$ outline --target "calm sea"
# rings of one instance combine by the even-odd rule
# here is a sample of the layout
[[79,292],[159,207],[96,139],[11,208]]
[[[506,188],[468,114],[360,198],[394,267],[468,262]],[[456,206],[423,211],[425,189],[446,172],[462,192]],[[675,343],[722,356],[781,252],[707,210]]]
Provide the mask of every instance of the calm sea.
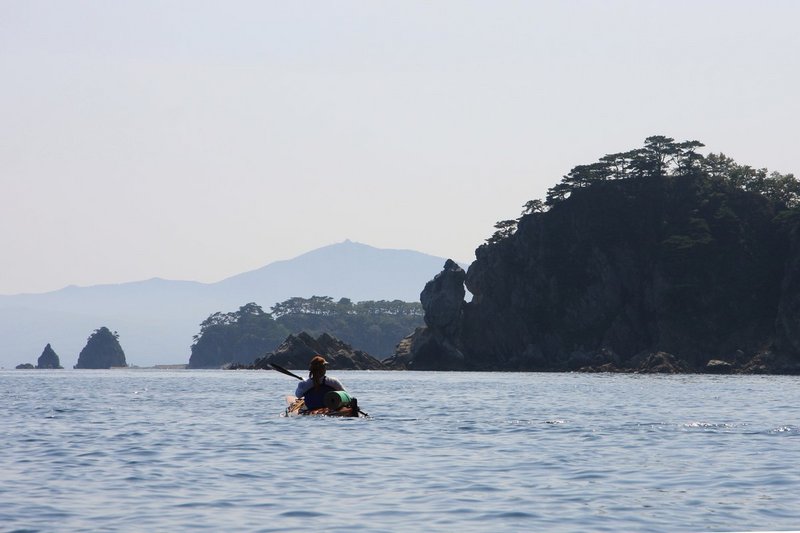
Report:
[[270,371],[161,371],[157,370],[63,371],[0,371],[0,530],[53,531],[297,531],[321,528],[338,531],[719,531],[800,529],[800,379],[796,377],[682,376],[478,373],[334,372],[356,396],[370,419],[281,418],[285,395],[294,392],[295,380]]

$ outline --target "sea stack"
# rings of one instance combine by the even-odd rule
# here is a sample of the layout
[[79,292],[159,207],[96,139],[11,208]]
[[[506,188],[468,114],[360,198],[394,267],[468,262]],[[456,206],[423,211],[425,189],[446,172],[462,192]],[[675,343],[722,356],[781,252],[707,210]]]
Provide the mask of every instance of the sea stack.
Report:
[[126,367],[127,365],[124,352],[119,342],[119,336],[117,332],[111,332],[107,327],[102,327],[94,332],[87,340],[87,344],[79,354],[78,363],[73,367],[77,369],[107,369],[113,367]]
[[36,369],[62,369],[59,357],[51,347],[52,346],[48,343],[37,361]]
[[443,270],[427,283],[420,295],[420,300],[425,313],[425,328],[418,328],[398,344],[395,354],[383,362],[392,369],[423,370],[464,370],[465,359],[457,341],[460,334],[460,326],[465,306],[465,291],[464,284],[466,273],[454,260],[448,259],[444,265]]

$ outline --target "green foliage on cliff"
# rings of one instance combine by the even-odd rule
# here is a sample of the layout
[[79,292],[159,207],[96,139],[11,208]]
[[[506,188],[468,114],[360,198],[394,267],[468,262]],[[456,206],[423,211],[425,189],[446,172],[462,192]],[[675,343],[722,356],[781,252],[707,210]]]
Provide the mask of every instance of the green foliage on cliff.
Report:
[[275,305],[272,310],[278,322],[294,333],[305,331],[314,336],[327,332],[357,349],[362,350],[379,359],[390,356],[401,339],[424,324],[422,306],[417,302],[410,303],[398,300],[390,301],[366,301],[354,303],[345,297],[335,302],[329,297],[315,296],[309,299],[294,298]]
[[201,324],[201,331],[195,338],[191,349],[190,368],[216,368],[228,363],[252,364],[255,359],[274,349],[290,334],[304,331],[315,337],[326,332],[357,348],[379,358],[389,356],[401,339],[423,324],[423,312],[420,304],[398,301],[367,301],[355,303],[345,297],[337,301],[328,296],[313,296],[309,298],[294,297],[274,305],[269,313],[254,303],[249,303],[233,313],[214,313]]
[[124,352],[119,342],[119,335],[116,331],[112,333],[107,327],[101,327],[93,332],[87,340],[87,344],[81,351],[79,355],[78,361],[74,368],[79,369],[107,369],[113,367],[123,367],[127,366]]
[[256,357],[260,357],[277,346],[289,333],[287,329],[276,323],[272,316],[255,303],[248,303],[234,312],[226,313],[216,312],[201,323],[200,333],[194,337],[189,364],[190,368],[218,368],[228,363],[252,364]]
[[575,166],[556,186],[549,189],[545,204],[552,206],[563,200],[576,190],[602,181],[695,176],[703,180],[708,188],[716,184],[723,184],[732,188],[759,194],[783,208],[797,207],[800,196],[800,182],[791,174],[782,174],[739,164],[722,153],[705,156],[696,152],[703,144],[697,141],[676,142],[671,138],[664,136],[652,136],[645,139],[644,147],[625,152],[608,154],[595,163]]
[[[688,141],[676,142],[673,138],[659,135],[648,137],[641,148],[605,155],[594,163],[577,165],[554,186],[549,189],[545,200],[531,200],[524,205],[523,217],[532,213],[541,213],[564,201],[577,191],[603,182],[639,180],[643,182],[655,180],[662,182],[694,178],[697,195],[713,190],[737,190],[757,194],[770,201],[776,210],[791,209],[800,206],[800,182],[795,176],[739,164],[722,153],[704,156],[695,150],[705,146],[699,141]],[[519,220],[505,220],[495,224],[496,232],[487,240],[487,244],[495,244],[514,234]],[[720,216],[725,216],[724,206]]]

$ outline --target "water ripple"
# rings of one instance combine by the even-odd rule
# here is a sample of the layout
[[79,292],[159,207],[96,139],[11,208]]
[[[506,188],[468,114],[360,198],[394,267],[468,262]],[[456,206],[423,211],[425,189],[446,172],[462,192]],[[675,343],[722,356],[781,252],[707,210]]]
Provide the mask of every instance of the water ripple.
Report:
[[[114,530],[295,531],[317,526],[336,531],[583,531],[662,531],[790,529],[800,522],[795,488],[800,487],[800,449],[790,437],[800,435],[800,380],[794,378],[675,376],[594,376],[570,374],[530,374],[342,372],[340,378],[356,392],[373,419],[281,418],[282,400],[292,383],[270,372],[0,372],[0,398],[4,451],[0,456],[0,522],[6,530]],[[453,390],[487,399],[480,409],[453,401]],[[403,391],[404,406],[391,391]],[[531,400],[521,411],[519,397]]]

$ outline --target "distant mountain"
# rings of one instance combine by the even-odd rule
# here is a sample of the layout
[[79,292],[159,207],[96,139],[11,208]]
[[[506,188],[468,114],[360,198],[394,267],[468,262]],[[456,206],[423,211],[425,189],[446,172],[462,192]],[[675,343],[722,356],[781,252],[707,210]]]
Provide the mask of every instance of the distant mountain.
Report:
[[73,286],[43,294],[0,295],[0,367],[11,368],[22,362],[35,362],[43,346],[49,343],[60,354],[64,368],[71,368],[92,332],[103,326],[119,333],[119,341],[131,365],[147,366],[159,363],[188,362],[193,335],[199,332],[199,324],[214,311],[233,311],[247,302],[256,302],[266,310],[276,303],[292,297],[329,296],[336,298],[347,297],[354,301],[373,300],[391,300],[418,301],[423,286],[440,271],[446,259],[409,250],[381,249],[348,240],[311,251],[290,260],[281,261],[210,284],[157,279],[119,284],[82,287]]
[[440,271],[446,259],[408,250],[381,249],[347,240],[343,242],[314,250],[290,260],[274,262],[262,268],[231,277],[213,285],[212,289],[221,299],[228,298],[231,304],[243,303],[242,298],[273,303],[294,296],[330,296],[335,299],[347,297],[354,301],[389,299],[397,299],[405,301],[418,301],[424,284]]

